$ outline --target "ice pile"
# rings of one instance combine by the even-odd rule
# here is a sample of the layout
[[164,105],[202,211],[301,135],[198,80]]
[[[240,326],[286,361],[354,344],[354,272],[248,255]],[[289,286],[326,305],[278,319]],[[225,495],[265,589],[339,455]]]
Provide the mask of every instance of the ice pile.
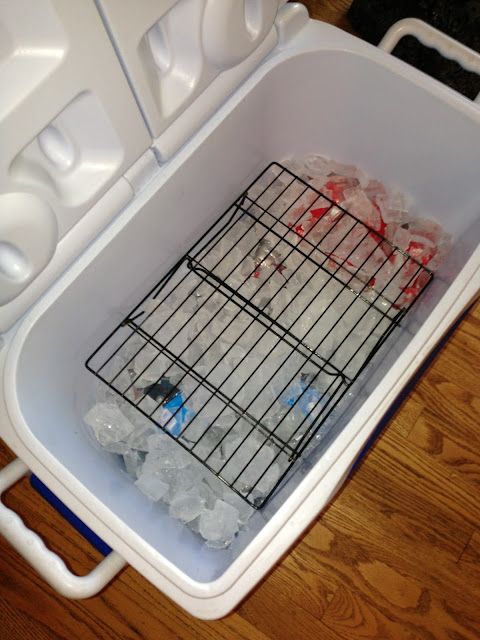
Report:
[[282,210],[283,218],[295,235],[297,246],[310,253],[314,246],[330,258],[324,265],[352,286],[362,288],[366,285],[380,293],[397,308],[405,307],[415,299],[428,280],[428,272],[418,268],[420,264],[432,272],[437,270],[450,248],[451,239],[437,222],[411,214],[406,197],[402,194],[389,190],[384,184],[370,177],[355,165],[347,165],[313,154],[300,161],[292,160],[284,161],[284,166],[326,197],[321,199],[314,190],[304,189],[300,197],[293,189],[302,187],[301,183],[292,183],[293,176],[287,172],[281,173],[274,167],[262,177],[262,181],[255,186],[253,198],[260,196],[262,206],[272,195],[278,199],[274,201],[275,211]]
[[92,429],[99,443],[108,451],[122,456],[127,473],[131,476],[139,490],[154,502],[162,502],[168,505],[170,516],[177,519],[199,533],[211,548],[224,548],[229,545],[240,528],[246,525],[255,510],[173,440],[126,403],[115,397],[107,395],[104,400],[95,404],[85,416],[85,421]]
[[288,469],[300,447],[317,447],[334,423],[351,382],[355,380],[400,311],[420,293],[429,271],[436,269],[449,248],[450,239],[435,222],[410,215],[404,196],[390,191],[357,168],[313,155],[302,160],[285,162],[288,172],[274,165],[251,188],[236,215],[213,243],[206,244],[189,263],[182,263],[157,295],[134,312],[142,329],[126,338],[102,374],[118,394],[102,386],[100,399],[84,416],[101,447],[121,457],[127,472],[150,500],[168,505],[169,514],[203,537],[209,547],[226,548],[241,528],[245,527],[256,506],[261,506]]

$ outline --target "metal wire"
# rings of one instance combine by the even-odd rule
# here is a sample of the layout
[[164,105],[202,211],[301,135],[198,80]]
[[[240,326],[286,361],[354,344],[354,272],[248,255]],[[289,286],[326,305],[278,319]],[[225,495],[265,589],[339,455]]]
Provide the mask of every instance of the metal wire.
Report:
[[[272,163],[115,329],[89,357],[85,366],[133,407],[168,435],[252,506],[262,508],[311,441],[333,420],[343,397],[434,276],[422,264],[280,164]],[[152,389],[165,384],[170,385],[181,400],[171,405],[171,396],[152,396]],[[357,334],[364,320],[371,323],[360,339]],[[383,288],[374,287],[384,271]],[[367,248],[362,260],[358,260],[358,250]],[[342,338],[330,346],[333,335]],[[402,287],[393,286],[402,277]]]

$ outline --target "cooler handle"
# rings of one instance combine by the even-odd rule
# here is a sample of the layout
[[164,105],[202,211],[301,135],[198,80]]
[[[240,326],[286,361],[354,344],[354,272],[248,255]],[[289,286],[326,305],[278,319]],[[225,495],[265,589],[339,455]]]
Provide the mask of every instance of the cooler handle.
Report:
[[[476,52],[447,35],[424,22],[415,18],[407,18],[399,21],[392,25],[380,42],[378,46],[383,50],[390,53],[401,39],[406,36],[413,36],[425,46],[431,48],[435,49],[446,58],[457,62],[465,69],[480,75],[480,54]],[[476,97],[475,102],[480,103],[480,92]]]
[[88,574],[84,576],[78,576],[70,572],[62,559],[56,554],[48,549],[41,538],[34,532],[27,527],[17,513],[5,506],[1,500],[2,493],[28,473],[29,469],[18,457],[0,471],[0,532],[23,557],[43,578],[52,587],[63,596],[74,599],[81,599],[93,596],[103,589],[118,572],[126,565],[126,561],[117,553],[113,551]]

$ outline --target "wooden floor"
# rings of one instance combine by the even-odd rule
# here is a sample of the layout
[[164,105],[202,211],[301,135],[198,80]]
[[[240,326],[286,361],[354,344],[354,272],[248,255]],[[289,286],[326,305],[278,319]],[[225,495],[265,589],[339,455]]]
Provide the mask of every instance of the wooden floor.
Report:
[[[328,508],[284,560],[241,605],[236,612],[221,621],[201,622],[185,614],[131,568],[126,569],[99,597],[74,603],[56,595],[4,541],[0,540],[0,640],[11,640],[186,639],[193,639],[350,640],[372,638],[383,640],[411,640],[416,638],[436,640],[479,640],[480,630],[480,305],[470,312],[333,504]],[[7,504],[18,511],[30,526],[44,536],[50,547],[64,555],[73,570],[84,573],[100,558],[23,480],[5,496]],[[317,16],[341,23],[347,2],[314,3]],[[0,445],[0,465],[7,463],[14,456]]]

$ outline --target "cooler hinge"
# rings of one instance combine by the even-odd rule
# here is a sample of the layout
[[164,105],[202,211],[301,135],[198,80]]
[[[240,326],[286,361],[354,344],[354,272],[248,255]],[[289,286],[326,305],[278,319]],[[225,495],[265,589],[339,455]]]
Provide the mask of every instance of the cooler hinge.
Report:
[[152,149],[150,148],[141,155],[137,160],[124,174],[124,178],[129,182],[135,194],[138,194],[153,178],[159,172],[159,164]]

